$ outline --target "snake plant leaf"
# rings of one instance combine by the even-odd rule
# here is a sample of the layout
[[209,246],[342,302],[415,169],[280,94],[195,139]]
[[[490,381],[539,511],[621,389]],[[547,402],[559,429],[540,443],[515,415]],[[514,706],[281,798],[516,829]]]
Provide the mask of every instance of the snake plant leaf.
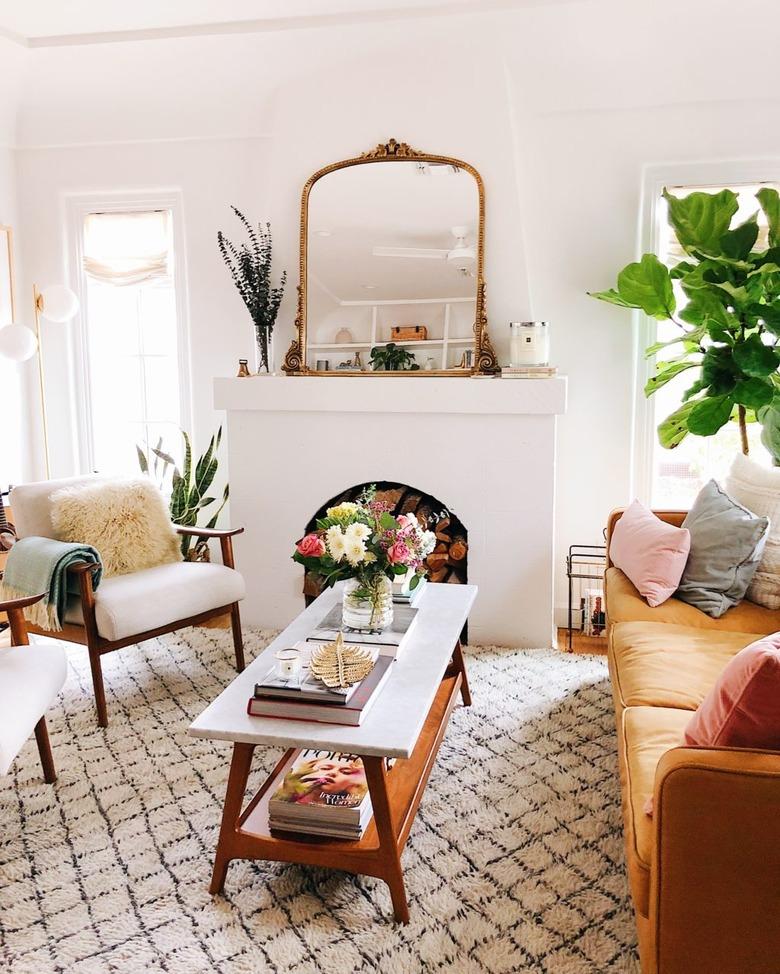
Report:
[[136,449],[139,465],[141,472],[148,475],[149,471],[148,463],[147,458],[140,446],[136,444]]
[[680,244],[686,252],[695,256],[696,250],[710,256],[718,256],[722,254],[721,239],[729,230],[732,219],[738,209],[738,202],[736,194],[730,190],[726,189],[714,194],[703,192],[693,192],[682,198],[674,197],[665,188],[662,194],[668,205],[669,222]]
[[687,419],[688,429],[690,433],[701,436],[712,436],[729,421],[734,404],[733,396],[727,395],[721,395],[692,401],[692,407]]
[[667,449],[673,449],[679,445],[688,434],[688,418],[695,404],[701,400],[686,402],[661,422],[658,428],[658,437],[660,445]]
[[165,465],[170,465],[175,467],[175,461],[173,457],[169,454],[156,447],[152,447],[152,452],[156,457],[164,461]]
[[759,230],[757,219],[758,214],[756,213],[735,228],[724,233],[720,239],[720,249],[724,255],[735,260],[743,260],[748,257],[757,239]]
[[758,334],[753,334],[734,347],[733,352],[734,363],[748,376],[763,377],[770,375],[776,371],[780,362],[776,349],[764,344]]
[[767,187],[763,187],[755,194],[762,209],[766,216],[768,224],[768,240],[771,247],[780,246],[780,196],[777,189]]
[[181,519],[185,514],[187,510],[187,502],[185,484],[184,479],[176,468],[173,473],[172,490],[170,505],[171,520],[175,523],[183,523]]
[[618,292],[629,306],[641,309],[647,314],[658,319],[667,319],[674,314],[676,304],[668,268],[653,254],[644,254],[640,261],[627,265],[618,275]]
[[656,374],[649,379],[645,385],[644,390],[644,394],[648,398],[664,386],[672,379],[683,372],[691,368],[699,367],[701,362],[693,360],[683,360],[681,361],[673,361],[659,362],[657,368]]
[[185,443],[185,452],[182,476],[187,490],[190,489],[192,473],[192,450],[190,438],[186,431],[182,431],[182,435]]
[[773,400],[774,390],[772,383],[766,379],[755,377],[751,377],[738,382],[731,395],[735,402],[754,410],[767,406]]

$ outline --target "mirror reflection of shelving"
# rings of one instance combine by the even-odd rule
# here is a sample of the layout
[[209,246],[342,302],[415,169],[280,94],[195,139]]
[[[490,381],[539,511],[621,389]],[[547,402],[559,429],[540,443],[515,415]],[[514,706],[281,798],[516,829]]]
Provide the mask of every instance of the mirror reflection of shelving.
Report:
[[[358,351],[364,370],[369,370],[370,351],[376,346],[382,346],[392,341],[391,330],[394,326],[424,325],[428,331],[426,339],[394,342],[410,350],[421,369],[445,370],[459,367],[465,350],[473,348],[476,297],[444,297],[412,300],[362,301],[344,301],[320,321],[307,346],[309,368],[316,369],[318,361],[327,362],[329,371],[337,371],[341,364],[354,361]],[[336,334],[345,329],[351,333],[352,342],[335,342]]]

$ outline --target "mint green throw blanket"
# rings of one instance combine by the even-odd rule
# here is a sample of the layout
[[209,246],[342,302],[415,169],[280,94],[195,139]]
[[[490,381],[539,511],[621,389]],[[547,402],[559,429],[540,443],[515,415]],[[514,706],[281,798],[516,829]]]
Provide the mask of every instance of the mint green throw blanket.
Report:
[[17,541],[9,553],[2,582],[0,586],[0,599],[11,599],[46,593],[44,599],[24,610],[25,616],[32,624],[47,630],[61,630],[67,602],[68,595],[78,593],[78,581],[72,576],[68,577],[67,569],[75,563],[86,562],[99,565],[93,573],[93,588],[98,586],[102,572],[102,566],[100,556],[96,549],[88,545],[61,541],[44,537],[31,536]]

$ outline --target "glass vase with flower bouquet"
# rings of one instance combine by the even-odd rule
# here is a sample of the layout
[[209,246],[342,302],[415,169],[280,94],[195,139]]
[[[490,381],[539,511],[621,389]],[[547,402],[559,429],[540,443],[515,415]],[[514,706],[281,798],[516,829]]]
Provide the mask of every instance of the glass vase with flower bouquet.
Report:
[[393,516],[387,504],[376,498],[376,487],[372,486],[364,491],[356,502],[345,502],[327,509],[325,517],[317,520],[315,531],[308,534],[297,543],[292,559],[321,576],[328,587],[345,580],[342,621],[346,628],[379,631],[389,628],[393,618],[392,583],[396,577],[411,575],[410,588],[414,589],[425,574],[424,560],[435,548],[435,536],[412,514]]

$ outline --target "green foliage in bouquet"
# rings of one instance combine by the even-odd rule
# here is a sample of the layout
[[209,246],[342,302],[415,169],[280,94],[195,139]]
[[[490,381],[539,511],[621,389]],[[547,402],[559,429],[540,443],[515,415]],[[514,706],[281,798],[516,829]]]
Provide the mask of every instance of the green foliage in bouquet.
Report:
[[[759,235],[758,211],[740,224],[731,226],[739,205],[736,195],[728,189],[717,193],[694,192],[681,199],[664,190],[663,195],[668,204],[669,223],[686,257],[669,269],[653,254],[644,254],[640,261],[627,265],[618,275],[617,288],[590,294],[595,298],[626,308],[639,309],[655,319],[672,321],[680,331],[671,341],[655,343],[645,350],[648,359],[667,347],[675,350],[673,357],[656,361],[655,372],[644,388],[648,398],[676,376],[688,371],[691,381],[680,406],[658,426],[660,445],[673,449],[688,435],[712,436],[730,420],[739,421],[743,453],[748,453],[746,423],[755,419],[763,424],[762,439],[780,466],[780,289],[780,198],[776,189],[764,187],[755,195],[768,223],[767,247],[754,251]],[[679,313],[672,281],[677,281],[687,300]]]
[[[148,455],[140,445],[136,446],[139,467],[144,474],[152,476],[162,490],[166,492],[168,471],[171,472],[169,509],[172,523],[192,527],[197,525],[200,512],[216,502],[217,498],[208,494],[218,469],[218,452],[221,440],[222,426],[211,438],[208,446],[193,468],[191,439],[186,432],[182,431],[184,442],[184,468],[180,471],[172,455],[162,449],[162,437],[155,447],[151,447]],[[197,560],[204,555],[208,543],[202,540],[197,543],[192,556],[190,552],[193,539],[188,536],[182,536],[181,546],[183,558]],[[229,485],[226,484],[218,507],[204,527],[214,528],[229,497]]]

